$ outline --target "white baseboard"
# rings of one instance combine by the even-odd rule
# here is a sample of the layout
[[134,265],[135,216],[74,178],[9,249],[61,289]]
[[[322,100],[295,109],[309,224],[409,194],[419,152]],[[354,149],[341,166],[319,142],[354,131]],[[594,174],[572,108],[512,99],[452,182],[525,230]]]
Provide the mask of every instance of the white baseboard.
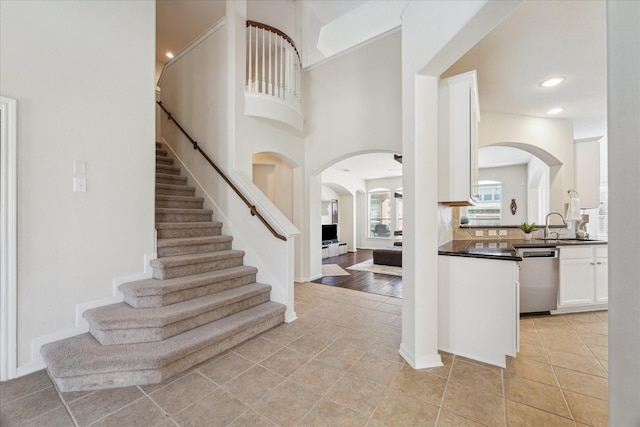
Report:
[[402,344],[400,346],[399,353],[412,368],[417,369],[421,369],[444,366],[442,362],[441,357],[438,353],[430,355],[424,356],[418,358]]
[[83,317],[83,313],[89,309],[116,303],[123,301],[123,294],[117,289],[121,284],[137,280],[141,280],[151,278],[153,274],[153,270],[150,264],[151,260],[157,258],[157,253],[144,254],[144,265],[143,272],[119,277],[113,277],[113,296],[97,300],[76,304],[76,327],[41,336],[36,338],[31,341],[31,362],[18,367],[16,373],[17,377],[23,376],[45,368],[47,368],[40,354],[41,347],[50,343],[82,334],[89,331],[89,324]]

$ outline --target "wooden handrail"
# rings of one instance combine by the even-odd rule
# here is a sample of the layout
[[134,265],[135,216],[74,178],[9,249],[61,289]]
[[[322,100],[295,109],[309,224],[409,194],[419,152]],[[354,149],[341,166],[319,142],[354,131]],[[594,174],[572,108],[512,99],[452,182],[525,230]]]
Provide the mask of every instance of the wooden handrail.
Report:
[[300,60],[300,54],[293,40],[286,34],[280,30],[274,27],[261,23],[255,21],[247,20],[245,25],[248,27],[254,27],[259,28],[275,33],[283,38],[292,46],[296,53]]
[[172,115],[163,105],[161,101],[157,101],[157,103],[167,115],[169,120],[173,122],[184,135],[192,144],[195,150],[197,150],[218,173],[221,177],[233,190],[248,207],[252,216],[257,216],[258,218],[275,237],[283,241],[287,241],[286,237],[278,233],[257,210],[255,206],[249,201],[224,173],[198,145],[198,144],[175,119]]

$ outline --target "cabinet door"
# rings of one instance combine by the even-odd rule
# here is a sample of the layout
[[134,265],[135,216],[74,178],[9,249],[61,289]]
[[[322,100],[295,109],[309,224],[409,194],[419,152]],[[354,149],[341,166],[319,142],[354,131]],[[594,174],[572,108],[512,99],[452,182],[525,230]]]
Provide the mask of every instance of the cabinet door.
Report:
[[606,258],[596,258],[595,263],[595,303],[608,303],[608,263]]
[[560,269],[559,306],[566,306],[592,304],[594,300],[594,263],[592,259],[570,259],[570,260],[560,260]]

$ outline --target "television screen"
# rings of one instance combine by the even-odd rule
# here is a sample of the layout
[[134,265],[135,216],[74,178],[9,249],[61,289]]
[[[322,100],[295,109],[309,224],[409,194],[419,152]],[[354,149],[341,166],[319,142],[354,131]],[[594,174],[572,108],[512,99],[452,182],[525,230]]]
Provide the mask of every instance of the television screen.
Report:
[[322,239],[323,243],[333,243],[338,241],[337,234],[337,224],[323,224],[322,227]]

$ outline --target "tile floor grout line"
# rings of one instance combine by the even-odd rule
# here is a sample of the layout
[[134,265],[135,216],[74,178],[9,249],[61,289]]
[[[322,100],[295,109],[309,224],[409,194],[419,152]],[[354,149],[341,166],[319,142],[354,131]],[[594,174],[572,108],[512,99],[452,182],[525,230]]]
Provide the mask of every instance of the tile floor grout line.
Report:
[[456,357],[456,355],[452,354],[451,364],[447,377],[445,385],[438,409],[438,413],[436,419],[435,425],[437,426],[439,423],[441,414],[444,409],[444,403],[448,389],[449,384],[453,369],[454,361]]
[[[144,399],[147,396],[142,396],[125,405],[120,407],[117,409],[105,415],[100,418],[95,420],[88,424],[87,423],[87,427],[94,425],[99,422],[116,413],[134,404],[140,400]],[[137,388],[140,386],[134,386]]]
[[[159,408],[164,415],[174,424],[178,427],[180,427],[180,424],[174,419],[172,415],[168,413],[165,409],[161,407],[159,403],[155,401],[156,400],[140,386],[136,386],[155,406]],[[162,387],[156,391],[162,390],[163,389],[169,385],[174,383],[176,381],[173,381]],[[188,405],[187,407],[191,406],[192,405]],[[183,378],[185,377],[181,377],[179,378]],[[186,409],[186,406],[185,408],[182,409]]]
[[[576,329],[575,329],[574,325],[569,322],[570,325],[582,343],[586,346],[590,353],[596,361],[601,368],[607,373],[607,377],[600,377],[603,378],[607,378],[608,380],[608,360],[607,363],[607,368],[605,369],[602,363],[593,352],[593,351],[589,345],[580,334],[580,332]],[[605,323],[605,322],[601,320],[597,323]],[[596,333],[588,331],[586,332],[588,332],[596,334]],[[608,339],[608,333],[607,335],[607,341]],[[603,334],[599,334],[597,335],[601,335]],[[607,348],[608,350],[608,346],[607,344]],[[580,372],[582,371],[578,371],[576,372]],[[569,369],[571,368],[566,368]]]
[[[556,367],[557,366],[553,365],[551,357],[547,348],[541,336],[541,341],[543,345],[543,348],[547,357],[553,373],[555,378],[563,400],[569,412],[570,418],[575,424],[575,418],[572,410],[567,400],[565,395],[564,390],[559,380],[558,376],[556,372]],[[572,326],[565,317],[564,314],[560,314],[561,318],[568,324],[572,327]],[[534,326],[538,332],[538,328],[534,320]]]
[[[57,386],[49,374],[49,370],[45,368],[45,372],[49,378],[53,385],[53,387],[62,403],[75,426],[75,427],[79,427],[79,424],[71,410],[71,409],[66,401],[63,397]],[[88,393],[91,394],[93,393]]]
[[[4,406],[35,394],[43,391],[51,387],[55,389],[55,385],[52,380],[51,382],[53,383],[49,386],[47,386],[42,388],[35,391],[33,391],[27,394],[22,395],[19,397],[9,401],[2,402],[1,401],[0,406]],[[16,377],[19,378],[21,377]]]
[[[506,360],[505,362],[505,368],[501,369],[500,373],[502,388],[503,401],[504,417],[504,425],[508,427],[508,415],[506,390],[505,384],[505,380],[504,376],[506,371]],[[516,358],[517,356],[517,351],[516,353]]]

